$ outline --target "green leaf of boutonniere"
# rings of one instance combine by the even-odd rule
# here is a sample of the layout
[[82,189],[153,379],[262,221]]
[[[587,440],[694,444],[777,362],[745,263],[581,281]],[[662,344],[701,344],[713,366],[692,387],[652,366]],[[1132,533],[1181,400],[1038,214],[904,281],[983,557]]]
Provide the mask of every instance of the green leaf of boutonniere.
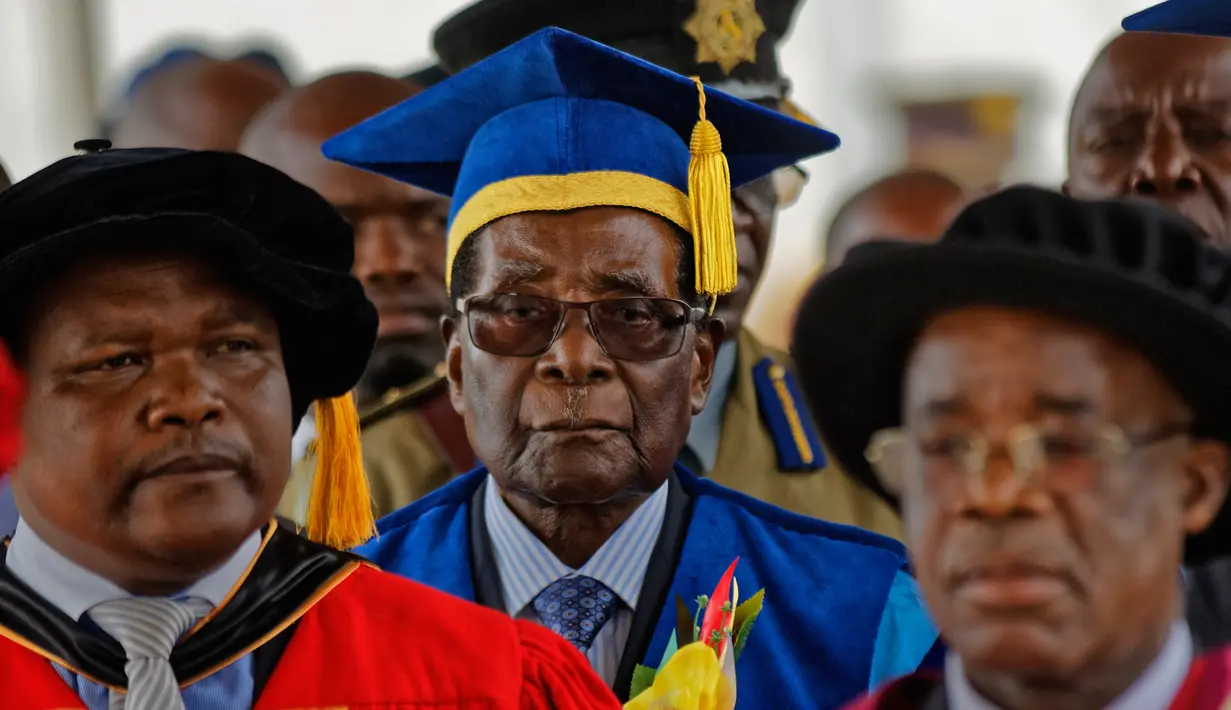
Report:
[[735,634],[734,652],[736,661],[738,661],[755,621],[762,609],[764,597],[764,590],[760,590],[755,595],[744,602],[736,609],[733,621],[733,626]]
[[656,675],[656,670],[643,665],[638,664],[634,670],[631,682],[631,688],[629,698],[633,699],[652,686]]

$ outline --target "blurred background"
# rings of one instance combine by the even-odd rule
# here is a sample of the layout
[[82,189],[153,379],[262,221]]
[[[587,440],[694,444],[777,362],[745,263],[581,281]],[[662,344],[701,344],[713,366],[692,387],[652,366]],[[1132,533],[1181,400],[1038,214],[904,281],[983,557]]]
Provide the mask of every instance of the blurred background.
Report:
[[[1027,181],[1056,186],[1063,177],[1067,110],[1078,80],[1101,45],[1118,30],[1120,19],[1153,3],[1149,0],[805,0],[780,60],[794,86],[793,101],[844,139],[838,152],[806,163],[811,179],[800,202],[780,217],[772,261],[753,309],[751,327],[769,343],[785,346],[793,304],[800,289],[821,265],[823,232],[835,207],[850,193],[886,172],[908,165],[938,168],[973,189],[994,183]],[[98,135],[139,69],[175,46],[192,45],[223,56],[261,49],[272,55],[292,82],[299,83],[345,68],[371,68],[402,76],[432,63],[430,37],[434,26],[469,2],[451,0],[0,0],[0,158],[16,180],[71,152],[74,141]]]

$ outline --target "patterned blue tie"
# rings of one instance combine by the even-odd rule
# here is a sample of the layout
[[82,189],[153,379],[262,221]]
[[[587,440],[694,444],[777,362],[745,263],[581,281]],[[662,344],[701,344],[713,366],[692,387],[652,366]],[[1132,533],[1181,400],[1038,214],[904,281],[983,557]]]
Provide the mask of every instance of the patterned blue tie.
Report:
[[543,623],[579,649],[583,654],[587,653],[595,638],[605,623],[611,618],[614,608],[619,602],[615,594],[598,580],[585,576],[577,575],[560,579],[547,587],[535,598],[533,605]]

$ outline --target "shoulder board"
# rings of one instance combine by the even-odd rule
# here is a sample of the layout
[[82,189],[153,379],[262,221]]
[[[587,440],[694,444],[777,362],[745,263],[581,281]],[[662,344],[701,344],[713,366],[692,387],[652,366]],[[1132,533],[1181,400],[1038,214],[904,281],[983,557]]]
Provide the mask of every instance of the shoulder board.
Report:
[[779,471],[805,472],[821,470],[826,466],[826,459],[818,432],[807,409],[802,393],[792,372],[785,366],[770,357],[765,357],[754,366],[752,374],[761,417],[773,441],[777,454]]
[[361,428],[368,426],[385,419],[394,414],[417,406],[443,390],[447,384],[446,377],[438,373],[421,379],[405,387],[389,390],[382,397],[380,401],[360,414],[359,424]]

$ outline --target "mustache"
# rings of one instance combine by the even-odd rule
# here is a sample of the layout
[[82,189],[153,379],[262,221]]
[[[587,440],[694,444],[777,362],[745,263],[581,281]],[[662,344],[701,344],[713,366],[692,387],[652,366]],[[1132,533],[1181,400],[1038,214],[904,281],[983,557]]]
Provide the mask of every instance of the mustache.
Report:
[[565,415],[571,428],[577,427],[584,417],[584,407],[588,392],[588,388],[583,387],[569,389],[566,397],[565,410]]
[[948,547],[940,563],[944,579],[954,586],[974,577],[1006,571],[1034,571],[1074,580],[1075,560],[1042,537],[1029,530],[1010,530],[997,526],[972,531]]
[[632,431],[632,425],[622,417],[603,416],[614,404],[611,390],[593,386],[569,386],[560,398],[555,392],[550,403],[544,403],[535,413],[528,416],[523,426],[531,432],[539,432],[584,429],[607,429],[628,433]]
[[133,485],[154,477],[186,471],[233,468],[245,477],[250,477],[253,469],[252,455],[247,449],[214,437],[187,436],[178,438],[139,458],[131,468]]

